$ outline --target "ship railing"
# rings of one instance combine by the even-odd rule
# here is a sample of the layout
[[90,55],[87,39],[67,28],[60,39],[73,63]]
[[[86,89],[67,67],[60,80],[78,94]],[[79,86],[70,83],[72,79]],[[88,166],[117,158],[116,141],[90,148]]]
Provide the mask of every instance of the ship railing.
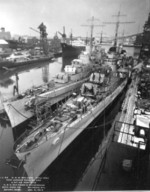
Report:
[[136,129],[136,125],[132,124],[119,121],[116,121],[114,127],[113,142],[117,142],[117,143],[121,144],[135,148],[142,149],[140,150],[145,150],[146,148],[147,141],[147,137],[142,135],[137,135],[135,129]]
[[21,143],[22,140],[23,142],[23,139],[27,137],[29,134],[30,130],[26,130],[15,142],[13,148],[15,151],[19,143]]

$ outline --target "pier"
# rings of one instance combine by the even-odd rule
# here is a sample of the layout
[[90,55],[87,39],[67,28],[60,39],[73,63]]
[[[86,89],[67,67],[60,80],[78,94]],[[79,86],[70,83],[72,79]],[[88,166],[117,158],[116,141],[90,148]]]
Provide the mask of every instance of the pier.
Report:
[[[101,144],[97,153],[88,166],[86,172],[83,176],[79,183],[76,187],[76,190],[95,190],[93,191],[110,190],[145,190],[149,189],[150,185],[149,183],[150,175],[149,142],[144,144],[144,140],[138,138],[134,136],[134,125],[133,127],[134,119],[134,112],[136,107],[137,97],[137,86],[139,81],[139,77],[133,76],[132,81],[129,87],[122,105],[121,110],[117,115],[108,134]],[[95,168],[98,167],[98,170]]]

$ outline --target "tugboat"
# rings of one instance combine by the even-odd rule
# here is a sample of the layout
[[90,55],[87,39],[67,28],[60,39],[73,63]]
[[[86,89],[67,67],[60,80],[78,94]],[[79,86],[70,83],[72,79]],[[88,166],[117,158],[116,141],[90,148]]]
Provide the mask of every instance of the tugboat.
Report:
[[46,113],[45,117],[38,126],[34,127],[30,132],[25,132],[16,142],[14,146],[14,150],[16,155],[18,159],[25,162],[24,167],[26,172],[29,177],[33,177],[32,181],[42,173],[63,151],[84,129],[109,106],[124,89],[127,83],[128,75],[128,71],[119,72],[114,63],[104,64],[97,72],[93,72],[90,77],[88,82],[82,84],[81,90],[79,94],[74,93],[65,103],[60,106],[58,106],[57,110],[53,111],[49,108]]

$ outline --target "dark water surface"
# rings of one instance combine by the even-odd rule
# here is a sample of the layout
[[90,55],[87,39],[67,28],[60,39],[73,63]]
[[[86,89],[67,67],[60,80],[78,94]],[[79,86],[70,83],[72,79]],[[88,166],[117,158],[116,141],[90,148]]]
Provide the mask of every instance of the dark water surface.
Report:
[[14,85],[16,85],[18,80],[18,85],[19,93],[23,93],[24,92],[28,89],[32,88],[34,86],[39,86],[51,80],[57,73],[61,72],[62,68],[62,58],[57,58],[54,62],[48,63],[47,62],[39,64],[35,64],[28,66],[26,66],[15,69],[4,70],[0,71],[0,92],[3,96],[4,99],[11,98],[13,95],[13,89]]

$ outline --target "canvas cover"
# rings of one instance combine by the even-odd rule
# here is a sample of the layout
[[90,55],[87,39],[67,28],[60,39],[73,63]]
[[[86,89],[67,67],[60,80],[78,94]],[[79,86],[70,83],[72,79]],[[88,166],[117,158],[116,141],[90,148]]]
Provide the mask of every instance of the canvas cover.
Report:
[[150,128],[150,116],[142,115],[137,115],[136,120],[136,125],[142,127],[146,128]]

